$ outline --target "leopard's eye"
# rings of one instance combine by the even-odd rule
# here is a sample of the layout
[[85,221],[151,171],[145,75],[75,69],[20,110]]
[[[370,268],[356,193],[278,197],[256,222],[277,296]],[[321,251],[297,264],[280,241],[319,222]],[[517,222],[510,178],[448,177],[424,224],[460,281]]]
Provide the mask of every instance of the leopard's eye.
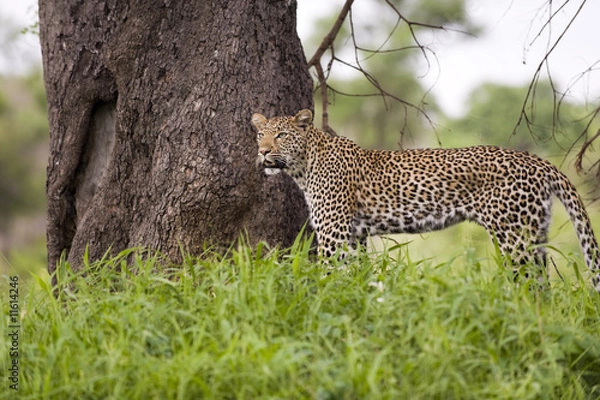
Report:
[[258,132],[257,135],[257,140],[261,140],[264,136],[264,133],[260,132]]
[[288,134],[287,132],[281,131],[283,132],[279,132],[276,136],[276,139],[280,139],[285,138]]

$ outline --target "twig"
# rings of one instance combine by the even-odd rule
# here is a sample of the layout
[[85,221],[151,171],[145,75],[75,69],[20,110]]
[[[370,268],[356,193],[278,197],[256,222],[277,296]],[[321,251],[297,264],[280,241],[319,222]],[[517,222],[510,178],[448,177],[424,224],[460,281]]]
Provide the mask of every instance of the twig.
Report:
[[[433,122],[423,109],[394,95],[383,88],[374,75],[370,73],[363,67],[362,62],[372,57],[376,54],[392,53],[410,49],[418,49],[423,55],[427,64],[427,70],[431,69],[430,53],[435,54],[426,46],[422,44],[417,36],[417,28],[424,28],[465,33],[464,31],[448,28],[441,25],[436,25],[411,21],[402,14],[392,1],[385,0],[386,5],[391,8],[397,17],[396,23],[390,31],[381,45],[375,50],[362,47],[358,45],[355,30],[352,12],[352,6],[355,0],[346,0],[331,29],[323,39],[314,54],[308,62],[308,68],[314,68],[317,81],[315,91],[320,95],[322,106],[322,130],[335,134],[329,125],[328,110],[330,93],[356,97],[363,96],[380,96],[387,110],[389,109],[388,98],[403,104],[405,108],[411,107],[419,112],[435,130]],[[333,88],[326,83],[334,61],[357,71],[376,89],[378,93],[364,95],[344,93]],[[335,41],[346,19],[349,21],[350,37],[354,50],[354,64],[347,62],[335,56]],[[384,49],[385,45],[389,42],[403,21],[406,24],[414,45],[390,49]],[[326,69],[321,61],[328,51],[332,54]],[[361,52],[368,53],[368,56],[361,59]],[[439,136],[436,130],[436,137],[440,143]],[[403,134],[404,126],[401,132],[401,139]],[[422,100],[421,105],[426,103]]]
[[354,1],[355,0],[347,0],[344,5],[333,26],[329,33],[325,37],[318,48],[313,56],[308,62],[308,68],[312,67],[319,63],[324,53],[332,46],[343,23]]
[[[531,123],[527,114],[527,105],[530,100],[531,99],[541,75],[541,71],[545,64],[547,67],[548,60],[550,56],[570,28],[572,24],[579,14],[582,8],[585,4],[585,1],[583,1],[563,31],[548,51],[540,62],[535,72],[525,97],[517,123],[516,123],[511,136],[516,134],[516,130],[524,119],[529,129]],[[551,77],[549,81],[552,81]]]
[[[594,136],[585,142],[582,147],[578,152],[576,156],[576,158],[575,165],[578,172],[581,172],[582,168],[583,157],[587,149],[591,144],[595,140],[600,137],[600,129],[598,129]],[[600,111],[600,107],[596,112],[595,115]]]
[[[316,69],[318,82],[318,86],[320,90],[322,105],[322,129],[327,132],[335,136],[338,136],[333,129],[329,126],[328,119],[328,105],[329,103],[327,91],[326,78],[321,63],[321,59],[327,50],[331,49],[333,55],[333,44],[341,27],[349,12],[354,1],[355,0],[346,0],[346,1],[332,28],[323,40],[313,56],[308,62],[308,68],[314,67]],[[331,68],[331,60],[328,66],[328,72]]]
[[328,89],[325,75],[322,67],[320,63],[315,64],[315,68],[317,72],[317,76],[320,83],[318,87],[320,91],[322,100],[322,129],[333,136],[338,136],[336,132],[329,126],[328,113],[328,98],[327,91]]

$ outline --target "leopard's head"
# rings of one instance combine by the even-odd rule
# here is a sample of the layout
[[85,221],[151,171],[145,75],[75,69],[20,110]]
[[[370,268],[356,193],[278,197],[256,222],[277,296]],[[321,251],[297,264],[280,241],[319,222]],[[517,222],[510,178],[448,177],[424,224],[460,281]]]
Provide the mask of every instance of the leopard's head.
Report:
[[298,112],[294,117],[276,117],[268,119],[259,113],[252,116],[252,122],[257,130],[258,155],[257,163],[265,168],[265,172],[270,175],[278,173],[284,170],[291,172],[296,169],[300,168],[304,165],[306,156],[306,140],[307,132],[311,125],[313,116],[310,110],[305,109]]

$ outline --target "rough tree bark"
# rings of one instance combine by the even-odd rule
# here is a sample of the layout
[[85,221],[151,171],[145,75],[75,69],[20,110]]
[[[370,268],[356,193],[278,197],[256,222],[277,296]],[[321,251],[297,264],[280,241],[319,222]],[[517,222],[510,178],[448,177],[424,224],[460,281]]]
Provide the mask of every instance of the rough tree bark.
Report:
[[255,166],[256,152],[255,135],[249,122],[254,111],[269,115],[294,113],[312,105],[312,84],[296,29],[296,1],[264,0],[157,1],[147,0],[85,2],[78,0],[39,0],[40,33],[51,136],[47,188],[49,273],[53,272],[63,251],[76,269],[88,244],[90,259],[99,259],[110,247],[114,253],[134,245],[158,249],[177,261],[181,246],[192,253],[200,252],[205,244],[230,245],[244,228],[252,241],[265,240],[270,243],[290,244],[307,218],[303,196],[284,174],[266,179]]

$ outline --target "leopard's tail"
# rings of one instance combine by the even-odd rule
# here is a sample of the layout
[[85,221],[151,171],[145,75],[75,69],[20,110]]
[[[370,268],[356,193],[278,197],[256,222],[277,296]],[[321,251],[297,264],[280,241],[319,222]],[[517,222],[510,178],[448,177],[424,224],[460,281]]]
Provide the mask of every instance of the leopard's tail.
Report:
[[550,178],[551,190],[554,195],[561,201],[567,211],[571,221],[575,229],[580,246],[584,255],[585,261],[592,274],[592,285],[600,293],[600,249],[592,228],[590,219],[588,214],[584,207],[582,200],[574,186],[564,174],[553,166],[553,173]]

